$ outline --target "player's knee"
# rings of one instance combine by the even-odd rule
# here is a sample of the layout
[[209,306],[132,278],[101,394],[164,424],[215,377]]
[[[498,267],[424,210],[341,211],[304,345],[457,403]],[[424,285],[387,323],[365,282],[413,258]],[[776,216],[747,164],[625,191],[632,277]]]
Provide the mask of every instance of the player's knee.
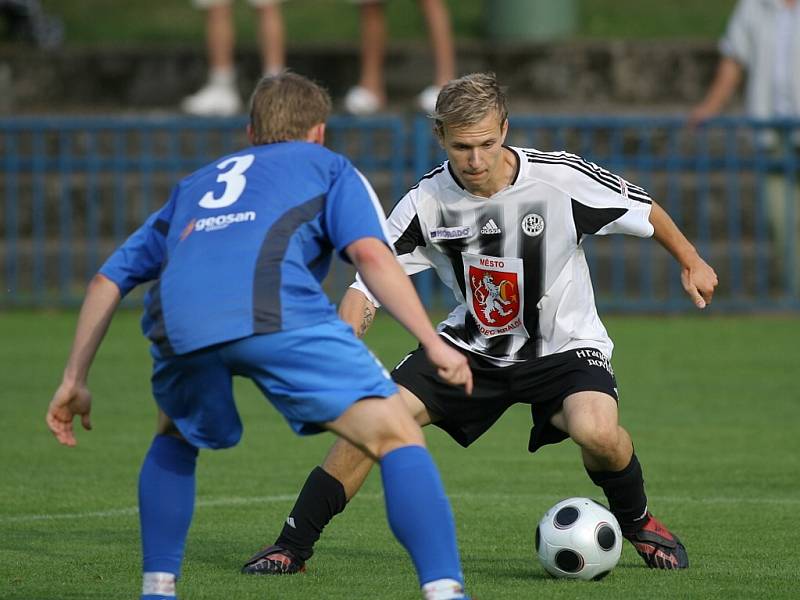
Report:
[[596,423],[591,426],[587,423],[580,427],[576,427],[574,431],[570,431],[571,438],[580,446],[592,455],[603,456],[609,456],[614,454],[619,444],[619,427],[615,424],[610,424]]
[[159,411],[156,432],[157,435],[166,435],[184,440],[184,438],[170,418],[160,410]]
[[419,426],[401,403],[387,401],[380,411],[376,413],[373,425],[372,439],[367,444],[370,451],[374,456],[380,457],[397,448],[408,445],[424,445],[424,438]]

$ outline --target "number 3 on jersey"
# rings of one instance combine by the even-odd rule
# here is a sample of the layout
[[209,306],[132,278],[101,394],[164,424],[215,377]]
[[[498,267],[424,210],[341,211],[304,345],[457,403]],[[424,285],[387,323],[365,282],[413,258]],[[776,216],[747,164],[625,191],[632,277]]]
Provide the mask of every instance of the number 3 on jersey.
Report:
[[236,202],[244,191],[247,181],[244,174],[252,165],[255,157],[251,154],[232,157],[218,164],[217,168],[221,170],[232,164],[234,165],[228,170],[218,175],[217,182],[225,184],[225,188],[221,197],[215,199],[213,191],[209,191],[203,196],[199,202],[200,206],[207,209],[213,209],[226,207]]

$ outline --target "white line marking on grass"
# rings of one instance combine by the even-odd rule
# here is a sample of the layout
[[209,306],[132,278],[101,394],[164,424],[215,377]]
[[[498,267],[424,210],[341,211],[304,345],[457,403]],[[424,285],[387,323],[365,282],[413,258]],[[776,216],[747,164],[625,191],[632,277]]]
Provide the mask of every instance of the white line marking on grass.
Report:
[[[103,518],[138,515],[138,507],[123,508],[98,511],[7,516],[0,516],[0,523],[14,523],[59,520],[73,520],[91,518]],[[660,502],[688,504],[692,503],[705,505],[720,504],[745,504],[800,505],[800,498],[772,498],[716,497],[696,498],[686,497],[656,496],[649,499],[654,503]],[[267,496],[202,498],[196,501],[196,508],[224,507],[285,502],[293,502],[296,498],[296,493]],[[476,501],[501,500],[517,501],[534,499],[538,500],[551,501],[555,499],[554,494],[490,494],[465,492],[449,494],[450,498],[454,500]],[[384,495],[373,493],[360,493],[358,497],[367,500],[382,500]]]
[[[129,507],[127,508],[112,509],[101,511],[26,515],[12,516],[0,516],[0,523],[7,523],[58,520],[68,520],[90,518],[99,518],[138,515],[138,507]],[[198,499],[195,504],[195,508],[244,505],[294,501],[297,495],[287,495],[244,497],[224,497],[208,499]]]

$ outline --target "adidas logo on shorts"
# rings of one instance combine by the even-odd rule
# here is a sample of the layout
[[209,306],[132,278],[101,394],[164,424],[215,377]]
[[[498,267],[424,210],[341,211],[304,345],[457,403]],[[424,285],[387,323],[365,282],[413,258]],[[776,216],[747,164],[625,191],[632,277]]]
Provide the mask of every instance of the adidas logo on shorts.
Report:
[[481,228],[480,233],[486,235],[499,234],[503,231],[498,227],[493,219],[491,219]]

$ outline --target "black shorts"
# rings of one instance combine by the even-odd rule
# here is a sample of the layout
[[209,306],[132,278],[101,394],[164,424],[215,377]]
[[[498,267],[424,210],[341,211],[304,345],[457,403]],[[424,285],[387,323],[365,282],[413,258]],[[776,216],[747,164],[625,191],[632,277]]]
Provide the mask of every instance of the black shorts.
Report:
[[610,363],[600,351],[590,348],[567,351],[504,367],[493,365],[480,356],[457,348],[468,357],[473,376],[474,387],[472,396],[467,396],[461,388],[448,385],[438,375],[422,349],[418,348],[404,358],[392,372],[393,379],[418,397],[426,407],[437,425],[466,448],[491,427],[509,407],[517,403],[530,404],[533,422],[528,449],[532,453],[543,445],[557,443],[567,438],[567,434],[550,424],[551,417],[560,410],[564,399],[571,394],[582,391],[600,391],[618,400],[617,385]]

